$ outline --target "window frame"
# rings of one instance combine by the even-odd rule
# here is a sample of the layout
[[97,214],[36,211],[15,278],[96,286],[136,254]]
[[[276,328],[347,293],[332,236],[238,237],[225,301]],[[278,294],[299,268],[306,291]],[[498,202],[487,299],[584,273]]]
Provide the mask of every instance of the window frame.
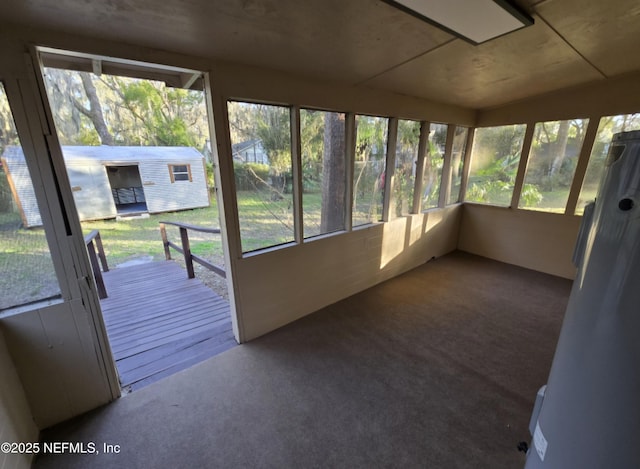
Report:
[[[178,182],[193,182],[191,168],[191,164],[187,163],[172,163],[168,164],[168,168],[170,177],[171,184]],[[186,171],[176,171],[176,167],[186,166]],[[186,174],[188,177],[188,179],[179,179],[175,176],[181,176]]]

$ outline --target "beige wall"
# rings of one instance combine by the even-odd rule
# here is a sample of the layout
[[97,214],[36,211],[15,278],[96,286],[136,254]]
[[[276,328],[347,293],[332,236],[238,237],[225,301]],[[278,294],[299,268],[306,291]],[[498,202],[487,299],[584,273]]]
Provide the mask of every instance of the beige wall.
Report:
[[74,300],[70,302],[62,303],[0,318],[0,326],[6,339],[6,345],[19,375],[36,424],[42,429],[92,409],[111,400],[104,375],[98,367],[92,329],[88,316],[80,301]]
[[[34,422],[22,385],[8,351],[2,331],[0,329],[0,442],[38,442],[38,430]],[[0,451],[0,468],[6,468],[25,469],[30,467],[32,456],[25,454],[5,454]]]
[[238,282],[237,297],[244,338],[249,340],[340,300],[420,265],[433,257],[438,257],[455,250],[462,206],[456,205],[441,210],[437,209],[421,214],[398,218],[388,223],[359,228],[349,233],[339,234],[309,241],[303,244],[241,259],[237,263],[235,274]]
[[608,80],[570,88],[557,92],[550,93],[496,108],[478,111],[476,125],[480,127],[516,123],[537,122],[543,121],[601,116],[633,113],[640,111],[640,93],[638,93],[638,84],[640,80],[640,72],[624,75]]
[[[581,219],[575,216],[469,204],[465,204],[462,219],[459,249],[536,270],[570,278],[574,278],[575,270],[570,261]],[[497,108],[478,111],[477,126],[482,127],[518,123],[533,125],[537,122],[563,119],[590,118],[594,136],[600,117],[640,112],[640,94],[638,88],[640,73],[636,72],[586,85],[578,86],[517,102]],[[576,174],[584,174],[590,152],[583,153]],[[574,183],[573,190],[578,192],[582,185]],[[574,192],[570,200],[576,201],[578,195]]]
[[525,210],[520,210],[466,203],[463,207],[458,249],[485,257],[539,271],[571,279],[575,277],[575,267],[570,263],[581,220],[581,217]]

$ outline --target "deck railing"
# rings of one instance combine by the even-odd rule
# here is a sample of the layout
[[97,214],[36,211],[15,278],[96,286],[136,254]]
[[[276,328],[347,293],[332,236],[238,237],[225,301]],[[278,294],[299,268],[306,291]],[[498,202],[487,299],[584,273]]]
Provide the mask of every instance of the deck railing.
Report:
[[[161,221],[159,224],[166,260],[171,260],[170,247],[179,252],[184,256],[188,278],[195,278],[195,274],[193,266],[194,261],[226,279],[226,273],[223,268],[215,265],[196,255],[191,252],[188,231],[189,230],[207,233],[220,234],[220,229],[203,227],[184,223],[175,222]],[[179,227],[181,242],[181,247],[168,240],[166,229],[166,224]]]
[[99,298],[102,299],[107,298],[107,294],[103,279],[102,272],[108,272],[109,270],[100,235],[99,230],[94,230],[87,234],[84,238],[88,253],[92,269],[95,279]]

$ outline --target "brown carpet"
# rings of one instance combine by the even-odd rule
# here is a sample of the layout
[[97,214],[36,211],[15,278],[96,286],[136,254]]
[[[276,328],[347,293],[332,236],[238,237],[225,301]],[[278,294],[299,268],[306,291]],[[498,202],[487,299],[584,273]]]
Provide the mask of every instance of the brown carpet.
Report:
[[372,467],[461,468],[521,468],[525,457],[515,449],[518,442],[529,438],[527,427],[536,391],[546,380],[571,285],[571,281],[456,252],[331,306],[268,335],[238,347],[123,398],[110,405],[43,432],[45,441],[95,442],[100,451],[104,443],[121,445],[120,454],[40,456],[34,468],[173,468],[178,467],[271,468]]

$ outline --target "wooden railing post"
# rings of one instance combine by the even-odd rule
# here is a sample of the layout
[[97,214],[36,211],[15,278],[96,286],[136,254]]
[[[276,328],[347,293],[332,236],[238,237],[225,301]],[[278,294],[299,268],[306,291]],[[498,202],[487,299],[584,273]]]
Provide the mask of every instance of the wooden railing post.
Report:
[[95,237],[95,242],[97,249],[97,253],[101,263],[103,272],[107,272],[110,270],[109,269],[101,238],[99,231],[98,231]]
[[185,261],[187,271],[189,279],[195,278],[195,274],[193,265],[193,261],[191,253],[187,229],[183,227],[179,227],[182,245],[183,253]]
[[160,223],[160,231],[164,249],[165,257],[166,260],[171,260],[170,247],[166,231],[166,227],[164,223]]
[[[165,252],[165,256],[166,260],[171,260],[170,251],[170,247],[184,255],[188,278],[195,278],[195,274],[193,266],[194,261],[224,278],[226,278],[226,273],[224,268],[217,266],[206,260],[196,255],[192,254],[188,235],[188,230],[192,230],[212,234],[221,234],[220,229],[204,227],[184,223],[165,221],[159,221],[161,235]],[[180,235],[182,243],[182,247],[168,240],[165,225],[177,226],[180,231]]]
[[[85,241],[87,246],[87,250],[95,280],[98,293],[99,299],[107,298],[107,294],[103,279],[102,272],[98,263],[98,259],[94,242],[97,236],[98,232],[95,230],[85,237]],[[104,264],[106,266],[106,259]],[[104,253],[102,253],[103,257]]]

